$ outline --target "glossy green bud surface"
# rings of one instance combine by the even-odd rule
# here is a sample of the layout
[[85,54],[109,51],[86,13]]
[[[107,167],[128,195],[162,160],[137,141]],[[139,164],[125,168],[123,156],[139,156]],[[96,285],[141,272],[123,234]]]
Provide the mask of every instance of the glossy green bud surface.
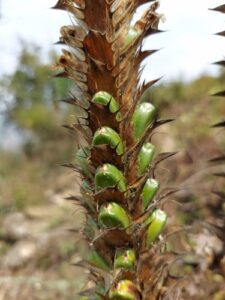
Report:
[[149,125],[155,120],[156,114],[156,109],[152,104],[147,102],[143,102],[137,107],[134,113],[132,120],[134,128],[134,137],[139,140]]
[[114,202],[110,202],[112,203],[107,203],[102,205],[99,212],[98,218],[99,224],[100,224],[107,228],[117,227],[124,228],[128,227],[130,223],[129,218],[125,210],[118,204]]
[[145,210],[147,208],[149,204],[152,200],[157,192],[159,188],[159,183],[155,179],[151,179],[151,178],[147,180],[142,191],[141,196],[143,202],[143,206]]
[[106,261],[94,250],[90,251],[90,252],[88,256],[88,259],[87,259],[89,263],[93,265],[106,271],[110,271],[110,268]]
[[125,249],[121,250],[117,250],[116,253],[114,261],[114,268],[118,268],[131,269],[133,268],[136,262],[136,260],[135,253],[133,249],[128,249],[124,250]]
[[112,288],[109,293],[109,298],[115,300],[137,300],[136,295],[137,288],[136,287],[132,281],[128,280],[121,280],[121,281],[117,283],[116,287]]
[[93,102],[99,104],[106,106],[109,105],[109,108],[110,112],[115,113],[117,113],[116,116],[117,121],[120,121],[121,119],[121,114],[117,111],[119,111],[119,105],[115,98],[111,96],[108,92],[102,91],[100,91],[96,93],[92,99]]
[[165,226],[167,219],[167,214],[163,211],[159,209],[156,209],[147,220],[146,223],[146,225],[148,225],[147,234],[147,238],[146,239],[148,248],[155,240],[156,240],[163,230]]
[[155,152],[155,146],[153,144],[149,143],[145,143],[142,147],[139,154],[138,158],[139,164],[138,172],[138,176],[141,176],[146,170],[151,163],[153,159]]
[[124,151],[124,149],[122,141],[118,133],[114,130],[109,127],[104,126],[104,127],[99,128],[95,133],[93,139],[92,144],[96,146],[97,145],[110,145],[111,148],[115,148],[118,155],[122,155]]
[[116,187],[116,185],[121,192],[127,191],[126,190],[126,186],[125,179],[122,172],[116,167],[114,165],[108,164],[104,164],[104,165],[98,168],[95,175],[95,186],[97,191],[98,191],[105,188],[112,187]]

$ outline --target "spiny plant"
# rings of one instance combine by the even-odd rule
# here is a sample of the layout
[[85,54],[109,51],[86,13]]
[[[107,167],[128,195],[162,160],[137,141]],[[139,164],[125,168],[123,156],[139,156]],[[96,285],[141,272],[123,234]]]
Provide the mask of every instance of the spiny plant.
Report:
[[[223,164],[225,160],[225,155],[224,150],[220,155],[211,159],[211,163],[216,163],[220,165],[222,164],[223,168],[213,174],[218,178],[218,182],[214,185],[213,193],[217,198],[214,204],[210,204],[208,208],[211,214],[211,225],[213,226],[215,234],[218,239],[220,243],[220,250],[215,254],[214,258],[211,263],[211,269],[217,276],[219,278],[218,283],[216,288],[216,292],[213,299],[218,300],[225,299],[225,207],[224,203],[225,195],[224,188],[220,188],[224,186],[224,182],[225,173]],[[222,13],[225,13],[225,4],[224,4],[212,9],[214,11]],[[215,128],[225,128],[225,120],[216,123],[211,127]],[[212,96],[225,97],[225,90],[216,93]],[[225,60],[221,60],[216,62],[217,65],[224,67],[225,65]],[[225,30],[216,34],[225,37]]]
[[[225,228],[225,223],[224,212],[221,216],[220,213],[221,211],[225,211],[224,202],[225,197],[225,193],[221,192],[215,191],[220,200],[218,209],[213,213],[218,213],[218,218],[219,218],[223,217],[220,223],[222,230],[222,235],[220,235],[221,240],[222,238],[223,244],[223,261],[224,269],[225,267],[225,234],[224,236]],[[225,153],[222,154],[222,155],[213,159],[212,158],[212,162],[224,162],[225,158]],[[225,121],[223,120],[213,125],[213,128],[224,128],[225,126]],[[217,7],[212,10],[219,12],[224,13],[225,13],[225,4]],[[225,173],[223,170],[222,172],[218,172],[214,174],[215,176],[224,178],[225,177]],[[219,92],[218,92],[213,96],[224,97],[225,97],[225,90]],[[225,66],[225,60],[222,60],[215,63],[223,67]],[[217,33],[217,34],[221,36],[225,36],[225,31],[224,31]],[[223,270],[223,274],[225,277],[225,269]]]
[[[67,77],[73,81],[74,88],[66,102],[75,105],[80,114],[74,124],[66,125],[69,130],[79,132],[82,139],[76,155],[77,163],[67,165],[80,173],[82,178],[81,195],[69,197],[71,200],[78,201],[87,211],[87,221],[83,230],[89,247],[88,254],[78,265],[89,268],[89,288],[80,293],[88,299],[112,299],[116,300],[166,299],[168,291],[173,292],[168,288],[174,281],[169,277],[168,266],[173,259],[166,251],[165,242],[161,235],[167,220],[167,214],[162,208],[161,202],[172,190],[159,189],[159,185],[163,185],[157,177],[157,165],[175,153],[171,152],[156,154],[156,149],[152,142],[154,128],[173,120],[161,120],[154,105],[150,102],[146,92],[157,80],[140,83],[143,60],[156,51],[154,50],[142,50],[142,43],[149,36],[159,32],[158,27],[160,16],[156,11],[159,5],[157,1],[150,5],[151,0],[59,0],[54,7],[71,13],[75,21],[71,26],[62,26],[59,44],[66,44],[69,50],[64,50],[57,62],[57,77]],[[149,4],[147,8],[136,22],[133,15],[142,4]]]

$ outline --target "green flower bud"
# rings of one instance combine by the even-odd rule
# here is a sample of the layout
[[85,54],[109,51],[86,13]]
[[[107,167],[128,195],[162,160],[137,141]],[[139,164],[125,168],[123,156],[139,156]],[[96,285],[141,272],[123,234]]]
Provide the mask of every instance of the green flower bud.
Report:
[[114,130],[109,127],[103,126],[105,127],[102,127],[95,132],[92,143],[94,145],[110,145],[112,149],[113,148],[116,148],[116,151],[118,155],[122,155],[124,151],[124,149],[122,141],[118,133]]
[[98,168],[95,175],[95,186],[97,191],[98,191],[105,188],[117,186],[120,191],[122,192],[126,191],[126,186],[125,179],[122,172],[116,167],[114,165],[108,164],[104,164],[104,165]]
[[156,109],[152,104],[147,102],[143,102],[137,107],[134,113],[132,120],[134,128],[134,136],[136,139],[140,139],[142,135],[150,124],[155,120],[156,114]]
[[145,210],[146,209],[151,201],[153,199],[159,188],[159,183],[154,179],[149,178],[146,182],[142,191],[141,197],[143,202],[143,206]]
[[110,268],[108,264],[95,250],[91,250],[89,254],[87,259],[89,263],[97,267],[106,271],[110,271]]
[[93,102],[99,104],[106,106],[109,105],[109,108],[110,112],[115,113],[116,113],[116,119],[117,121],[121,121],[121,114],[117,111],[119,111],[119,105],[117,101],[107,92],[104,91],[100,91],[96,93],[92,99]]
[[140,35],[140,32],[138,30],[133,27],[131,27],[128,31],[124,39],[124,43],[123,46],[124,48],[128,46],[129,44],[134,42],[136,38]]
[[124,250],[124,249],[122,250],[117,250],[116,253],[114,261],[114,268],[118,268],[131,269],[134,267],[136,260],[135,253],[133,249],[128,249]]
[[146,170],[150,164],[152,162],[155,151],[155,146],[153,144],[149,143],[145,143],[142,147],[139,154],[138,158],[139,164],[138,172],[138,176],[141,176]]
[[137,296],[139,293],[138,289],[132,281],[128,280],[120,280],[122,281],[118,282],[116,286],[109,291],[109,298],[115,300],[136,300],[140,298]]
[[156,240],[163,230],[165,226],[167,219],[167,214],[163,211],[159,209],[156,209],[147,220],[146,223],[147,227],[148,225],[147,233],[146,242],[147,240],[147,245],[148,247]]
[[112,203],[106,203],[101,206],[98,217],[99,224],[103,225],[104,227],[109,228],[116,227],[125,228],[129,226],[130,222],[129,218],[125,210],[118,204],[114,202],[110,202]]

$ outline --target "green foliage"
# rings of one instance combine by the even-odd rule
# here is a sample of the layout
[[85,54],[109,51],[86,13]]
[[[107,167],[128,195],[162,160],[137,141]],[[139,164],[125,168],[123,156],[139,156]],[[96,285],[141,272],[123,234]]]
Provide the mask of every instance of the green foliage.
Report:
[[[6,102],[9,109],[6,113],[5,117],[7,122],[13,122],[19,129],[26,130],[44,140],[55,138],[59,136],[59,131],[55,124],[63,120],[68,112],[68,109],[59,109],[59,105],[58,100],[65,97],[69,87],[69,82],[63,79],[52,80],[51,77],[52,73],[48,65],[43,64],[40,48],[33,46],[21,45],[23,46],[20,54],[18,58],[18,63],[16,71],[11,76],[5,75],[0,82],[0,86],[4,87],[5,93],[0,97]],[[50,53],[49,58],[54,59],[54,53]]]
[[[49,65],[42,64],[42,57],[40,49],[33,45],[26,45],[24,44],[18,58],[18,62],[17,67],[14,73],[10,75],[4,75],[0,80],[0,97],[8,109],[4,112],[3,116],[5,123],[1,129],[4,131],[5,127],[13,124],[19,131],[14,130],[13,134],[18,135],[23,141],[23,145],[22,149],[14,149],[0,150],[1,159],[0,172],[0,186],[1,194],[0,203],[1,217],[12,211],[26,209],[27,205],[43,203],[46,199],[45,190],[51,186],[56,180],[55,175],[55,169],[58,164],[73,156],[72,147],[67,135],[58,127],[68,118],[70,111],[68,107],[60,104],[58,100],[64,98],[69,88],[69,83],[63,79],[51,79],[52,72],[49,68]],[[55,55],[53,52],[49,54],[49,59],[54,60]],[[29,137],[24,139],[24,135]]]

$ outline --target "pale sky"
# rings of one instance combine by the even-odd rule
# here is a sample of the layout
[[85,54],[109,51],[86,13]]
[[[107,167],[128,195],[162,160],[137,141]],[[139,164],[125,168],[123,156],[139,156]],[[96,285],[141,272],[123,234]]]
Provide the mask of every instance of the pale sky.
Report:
[[[207,10],[207,9],[223,4],[225,0],[161,0],[160,13],[165,14],[166,21],[159,27],[168,32],[152,36],[146,43],[146,48],[161,48],[162,50],[154,55],[148,60],[144,75],[147,79],[164,76],[163,80],[167,81],[178,78],[191,79],[206,71],[214,75],[219,69],[215,66],[211,65],[212,62],[222,59],[225,54],[225,38],[220,37],[212,34],[225,30],[225,15]],[[53,43],[58,40],[60,26],[71,23],[69,17],[65,12],[47,9],[57,2],[55,0],[1,0],[0,36],[0,74],[7,72],[11,72],[14,68],[16,63],[16,58],[19,51],[19,38],[36,43],[42,47],[45,53],[49,49],[53,49]]]

